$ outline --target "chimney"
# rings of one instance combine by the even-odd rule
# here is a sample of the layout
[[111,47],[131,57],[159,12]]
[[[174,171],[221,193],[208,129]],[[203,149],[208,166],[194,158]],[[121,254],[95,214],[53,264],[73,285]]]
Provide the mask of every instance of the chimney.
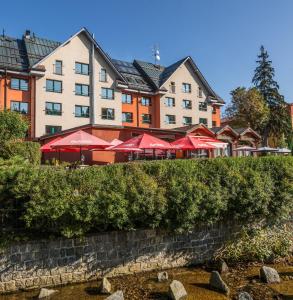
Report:
[[31,35],[31,34],[30,30],[26,30],[24,36],[25,38],[30,39]]

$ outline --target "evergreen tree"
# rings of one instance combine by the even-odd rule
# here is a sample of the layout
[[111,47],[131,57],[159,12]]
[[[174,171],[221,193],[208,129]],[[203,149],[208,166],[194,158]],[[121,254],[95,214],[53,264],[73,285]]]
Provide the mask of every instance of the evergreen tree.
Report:
[[268,120],[266,124],[262,133],[264,145],[268,145],[268,138],[273,135],[278,138],[281,138],[282,134],[285,134],[288,140],[292,134],[292,128],[290,120],[290,117],[284,97],[279,93],[279,87],[278,83],[274,80],[275,72],[274,68],[272,67],[272,63],[267,52],[262,45],[260,51],[257,62],[258,66],[256,67],[254,76],[252,82],[262,95],[266,104],[270,111]]

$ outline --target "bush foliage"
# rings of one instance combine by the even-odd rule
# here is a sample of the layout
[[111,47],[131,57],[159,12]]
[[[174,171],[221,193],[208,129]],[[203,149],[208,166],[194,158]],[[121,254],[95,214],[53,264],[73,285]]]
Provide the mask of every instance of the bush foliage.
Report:
[[28,232],[40,232],[47,234],[63,235],[68,237],[82,235],[89,232],[143,228],[160,228],[181,231],[189,230],[198,223],[214,223],[218,221],[257,222],[265,220],[268,224],[279,222],[287,218],[292,210],[293,202],[293,157],[264,157],[260,158],[221,158],[205,160],[184,160],[118,164],[100,167],[95,166],[79,170],[66,170],[61,167],[39,167],[13,160],[0,163],[0,205],[16,199],[18,206],[25,208],[21,217]]

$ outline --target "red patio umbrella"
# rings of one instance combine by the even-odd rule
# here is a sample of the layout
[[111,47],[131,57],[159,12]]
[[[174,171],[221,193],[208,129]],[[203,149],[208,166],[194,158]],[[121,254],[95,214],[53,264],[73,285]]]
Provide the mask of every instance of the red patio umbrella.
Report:
[[50,146],[54,143],[62,139],[62,137],[58,137],[52,140],[40,147],[41,152],[45,153],[49,153],[58,151],[65,152],[79,152],[79,149],[77,148],[66,148],[54,149]]
[[63,148],[69,149],[67,148],[74,149],[79,149],[80,153],[80,158],[82,154],[82,150],[88,150],[97,148],[102,149],[104,149],[111,145],[107,142],[88,133],[81,130],[78,131],[73,133],[51,144],[52,149],[65,149]]
[[123,151],[128,152],[135,151],[139,151],[147,149],[151,149],[156,150],[154,149],[166,150],[171,149],[171,147],[170,143],[145,133],[130,139],[126,141],[119,145],[112,148],[111,150],[114,151]]
[[205,136],[192,136],[199,139],[213,146],[215,146],[215,148],[218,148],[223,149],[227,147],[228,143],[226,143],[217,139]]
[[171,143],[173,149],[178,150],[196,150],[201,149],[206,150],[215,149],[216,147],[205,142],[199,139],[192,136],[186,136],[184,137],[179,139]]

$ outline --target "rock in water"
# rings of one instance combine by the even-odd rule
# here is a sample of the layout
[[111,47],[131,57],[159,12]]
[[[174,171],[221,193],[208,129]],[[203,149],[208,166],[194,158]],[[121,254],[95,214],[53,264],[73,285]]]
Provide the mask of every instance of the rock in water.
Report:
[[217,271],[213,271],[211,274],[210,280],[209,283],[211,288],[223,293],[227,295],[229,295],[230,290],[226,283],[224,282],[220,275]]
[[253,300],[252,296],[248,293],[246,292],[241,292],[238,296],[238,300]]
[[168,280],[168,273],[166,272],[159,272],[157,275],[157,277],[159,282],[163,282]]
[[120,290],[116,292],[111,295],[104,300],[124,300],[123,291]]
[[57,290],[47,289],[46,288],[42,288],[40,291],[39,296],[38,294],[38,299],[40,299],[44,298],[49,297],[58,292]]
[[105,276],[102,280],[101,289],[101,293],[106,294],[111,294],[111,284],[107,278]]
[[268,283],[278,283],[280,282],[280,278],[278,273],[274,268],[263,266],[260,270],[260,278],[263,282]]
[[174,280],[173,280],[169,287],[169,294],[172,300],[183,300],[187,299],[187,293],[183,285],[180,281]]

